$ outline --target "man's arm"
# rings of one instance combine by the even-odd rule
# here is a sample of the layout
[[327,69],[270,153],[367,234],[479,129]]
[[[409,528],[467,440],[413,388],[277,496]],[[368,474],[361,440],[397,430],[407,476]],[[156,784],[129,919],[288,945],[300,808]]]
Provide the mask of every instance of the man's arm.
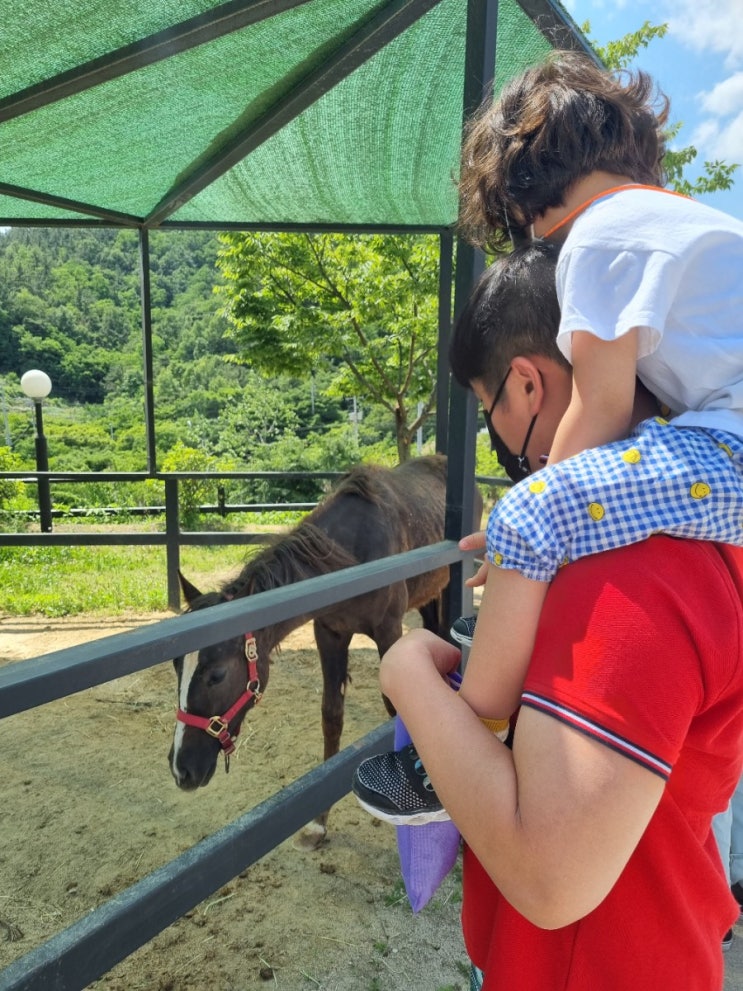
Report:
[[406,725],[438,794],[464,838],[502,894],[519,912],[536,925],[551,930],[568,924],[591,912],[612,889],[659,803],[664,786],[662,778],[555,719],[535,710],[522,707],[512,752],[493,736],[440,676],[457,664],[457,650],[427,631],[414,631],[392,647],[383,660],[381,671],[382,691],[393,701]]

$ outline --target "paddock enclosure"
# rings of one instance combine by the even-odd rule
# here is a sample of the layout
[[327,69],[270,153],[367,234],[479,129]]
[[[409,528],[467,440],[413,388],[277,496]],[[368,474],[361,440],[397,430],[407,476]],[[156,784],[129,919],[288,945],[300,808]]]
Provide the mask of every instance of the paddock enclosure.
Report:
[[[0,927],[0,968],[155,870],[307,772],[322,759],[318,693],[319,665],[309,625],[290,635],[276,659],[265,699],[248,717],[228,775],[220,766],[208,787],[190,795],[180,792],[169,776],[166,759],[173,727],[174,693],[172,666],[168,662],[0,722],[4,783],[0,822],[4,842],[0,856],[0,918],[24,934],[12,943]],[[326,845],[311,854],[295,849],[293,835],[249,869],[236,874],[140,950],[127,958],[91,986],[108,991],[197,991],[207,984],[216,991],[251,991],[262,988],[368,990],[376,976],[380,987],[397,991],[425,991],[429,974],[436,988],[456,985],[465,956],[459,933],[459,876],[456,870],[431,905],[415,918],[400,889],[394,830],[376,825],[349,794],[333,806]],[[385,718],[377,683],[378,659],[374,644],[359,636],[351,649],[351,681],[346,700],[347,739],[360,738]],[[0,657],[7,658],[24,642],[39,652],[56,640],[59,645],[98,635],[95,623],[83,617],[53,624],[11,620],[0,624]],[[110,631],[161,619],[156,615],[119,618]]]
[[[345,802],[354,765],[389,744],[392,730],[379,709],[353,720],[357,740],[321,768],[312,748],[286,767],[260,770],[262,728],[269,725],[269,695],[256,712],[255,736],[243,742],[238,766],[178,808],[159,737],[173,727],[160,705],[172,706],[172,670],[161,685],[162,662],[190,650],[435,568],[450,567],[452,578],[446,607],[451,618],[469,605],[457,541],[473,507],[475,399],[450,382],[445,357],[450,324],[485,262],[480,254],[455,238],[457,199],[455,184],[463,121],[487,91],[556,47],[590,49],[557,0],[188,0],[111,4],[105,0],[85,0],[73,5],[24,1],[3,6],[4,62],[0,82],[0,225],[127,227],[139,233],[147,474],[157,476],[148,231],[185,228],[436,233],[441,241],[436,450],[449,456],[445,539],[435,545],[196,613],[157,621],[60,649],[53,639],[37,657],[16,660],[0,668],[0,726],[14,757],[5,771],[18,791],[2,806],[3,864],[23,865],[11,891],[29,896],[22,925],[7,917],[7,888],[0,901],[1,989],[71,989],[89,986],[163,989],[281,987],[428,988],[426,968],[434,938],[407,978],[390,977],[398,924],[380,890],[394,875],[394,852],[379,830],[353,812],[305,866],[328,882],[312,931],[276,927],[265,955],[245,957],[253,924],[296,896],[312,901],[296,880],[278,883],[268,867],[286,848],[274,849],[330,804]],[[276,961],[290,944],[337,949],[337,938],[321,931],[322,913],[343,915],[345,891],[366,886],[370,899],[361,917],[378,949],[378,974],[358,946],[347,946],[342,979]],[[175,947],[177,961],[168,972],[120,979],[112,968],[154,938]],[[81,867],[72,872],[55,847],[61,837],[73,839]],[[42,771],[44,751],[68,758],[63,773]],[[57,885],[52,898],[40,897],[34,880],[49,873]],[[153,855],[156,836],[168,833],[169,860]],[[75,709],[92,691],[96,711]],[[121,726],[137,723],[134,741],[120,735]],[[278,698],[282,675],[275,671],[270,694]],[[313,678],[307,674],[299,694],[312,695]],[[53,534],[38,534],[28,544],[52,543]],[[225,950],[235,952],[228,984]],[[84,800],[95,795],[95,824]],[[361,984],[349,981],[365,959]],[[412,947],[426,943],[422,922]],[[197,822],[194,798],[208,814]],[[458,930],[453,917],[447,927],[450,942]],[[44,802],[60,787],[65,799]],[[237,914],[243,888],[252,892]]]

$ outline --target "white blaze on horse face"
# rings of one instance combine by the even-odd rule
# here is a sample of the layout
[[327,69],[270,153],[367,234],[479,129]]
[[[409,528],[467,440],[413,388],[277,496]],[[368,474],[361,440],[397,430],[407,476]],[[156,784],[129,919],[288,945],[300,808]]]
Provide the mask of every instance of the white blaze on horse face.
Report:
[[[196,671],[198,663],[198,651],[184,655],[182,666],[179,693],[179,707],[183,712],[187,712],[187,702],[190,685]],[[186,726],[179,720],[176,724],[173,745],[172,767],[174,775],[178,776],[177,766]]]

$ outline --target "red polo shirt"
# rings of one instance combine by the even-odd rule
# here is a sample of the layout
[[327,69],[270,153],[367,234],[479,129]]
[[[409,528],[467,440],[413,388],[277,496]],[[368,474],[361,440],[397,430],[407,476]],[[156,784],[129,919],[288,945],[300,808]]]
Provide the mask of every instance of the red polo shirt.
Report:
[[641,840],[611,892],[595,910],[579,921],[556,931],[540,930],[526,920],[502,897],[471,852],[465,850],[463,928],[469,956],[485,973],[485,991],[660,991],[671,987],[690,991],[719,991],[723,985],[721,937],[737,918],[738,909],[728,890],[710,825],[712,816],[726,807],[743,767],[743,549],[659,536],[630,547],[582,559],[559,571],[548,593],[521,703],[539,710],[602,742],[667,781],[662,799]]

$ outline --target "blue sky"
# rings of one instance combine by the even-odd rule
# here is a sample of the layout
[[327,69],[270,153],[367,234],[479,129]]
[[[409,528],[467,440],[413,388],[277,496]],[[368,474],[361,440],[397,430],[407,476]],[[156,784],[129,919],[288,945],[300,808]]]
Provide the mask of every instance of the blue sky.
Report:
[[[563,0],[563,5],[580,27],[590,21],[589,38],[601,45],[637,30],[647,21],[654,25],[668,23],[668,32],[664,38],[654,40],[641,52],[633,65],[648,71],[671,100],[671,119],[683,125],[674,144],[678,147],[695,146],[698,152],[696,163],[718,160],[742,164],[735,174],[735,184],[732,190],[703,198],[712,205],[743,219],[743,0]],[[700,169],[689,166],[687,174],[691,179]]]

